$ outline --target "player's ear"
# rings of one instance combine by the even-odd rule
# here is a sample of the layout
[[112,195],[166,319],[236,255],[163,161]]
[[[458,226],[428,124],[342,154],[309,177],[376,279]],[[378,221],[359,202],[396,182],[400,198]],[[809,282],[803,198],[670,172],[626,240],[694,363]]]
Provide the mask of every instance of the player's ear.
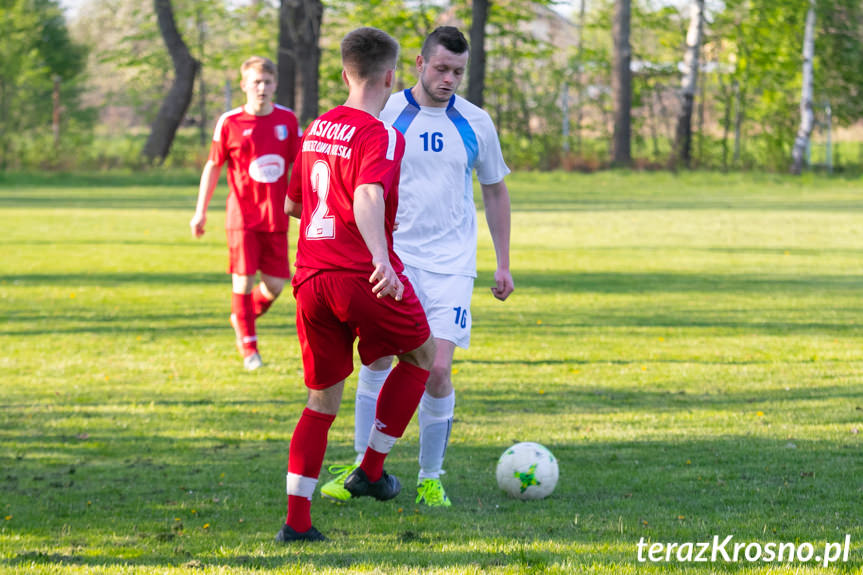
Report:
[[394,83],[395,77],[395,69],[388,69],[386,72],[384,80],[385,80],[385,87],[391,89]]
[[348,75],[345,69],[343,68],[341,73],[342,79],[345,85],[349,87],[350,87],[350,83],[349,80]]
[[421,73],[423,68],[424,62],[423,58],[421,54],[418,54],[416,58],[416,66],[417,72]]

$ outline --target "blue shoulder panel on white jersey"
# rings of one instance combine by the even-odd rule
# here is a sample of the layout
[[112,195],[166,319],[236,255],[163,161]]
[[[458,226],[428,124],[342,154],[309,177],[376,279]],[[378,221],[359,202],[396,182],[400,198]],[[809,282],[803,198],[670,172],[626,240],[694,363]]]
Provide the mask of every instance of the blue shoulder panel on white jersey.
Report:
[[448,105],[446,113],[457,129],[461,137],[466,149],[468,161],[467,165],[469,170],[473,166],[478,154],[478,143],[476,134],[470,124],[454,106],[456,98],[453,94]]
[[409,89],[405,89],[404,92],[405,97],[408,103],[392,125],[396,129],[403,134],[406,134],[406,132],[413,120],[420,111],[420,107],[413,97]]

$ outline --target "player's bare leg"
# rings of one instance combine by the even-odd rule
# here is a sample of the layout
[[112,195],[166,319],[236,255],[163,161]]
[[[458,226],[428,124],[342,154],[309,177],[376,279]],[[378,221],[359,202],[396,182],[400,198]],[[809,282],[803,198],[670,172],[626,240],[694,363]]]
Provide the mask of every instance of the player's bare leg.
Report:
[[440,478],[444,472],[442,468],[454,417],[455,396],[451,376],[455,344],[445,339],[436,339],[436,353],[424,394],[420,402],[419,409],[420,447],[417,503],[421,502],[431,506],[440,506],[449,507],[451,503],[443,488]]
[[261,282],[251,290],[255,316],[256,319],[265,313],[279,296],[283,290],[287,279],[261,273]]

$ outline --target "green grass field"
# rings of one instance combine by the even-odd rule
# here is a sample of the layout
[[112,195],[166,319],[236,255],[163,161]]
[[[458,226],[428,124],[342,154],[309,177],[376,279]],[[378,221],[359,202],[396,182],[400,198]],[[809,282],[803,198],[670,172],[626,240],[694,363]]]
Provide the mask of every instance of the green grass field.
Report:
[[[444,478],[455,507],[436,511],[416,506],[409,488],[392,502],[359,501],[341,507],[315,497],[312,517],[331,542],[282,547],[272,542],[285,514],[284,474],[291,431],[306,400],[289,293],[258,323],[265,370],[243,372],[230,329],[221,187],[214,201],[206,237],[196,242],[189,232],[198,175],[8,176],[0,179],[0,351],[0,572],[7,573],[698,573],[825,573],[817,562],[735,562],[638,561],[638,541],[685,544],[733,536],[734,542],[811,544],[819,557],[828,543],[850,541],[848,562],[835,561],[829,572],[860,573],[863,566],[861,441],[863,414],[863,187],[858,180],[703,174],[609,174],[514,174],[509,180],[514,203],[513,264],[517,292],[504,304],[489,295],[494,259],[487,230],[481,230],[472,348],[456,356],[457,415]],[[494,464],[506,446],[525,439],[546,444],[560,460],[561,480],[550,499],[527,503],[511,500],[495,488]],[[349,380],[341,415],[331,431],[327,463],[351,459],[354,379]],[[417,432],[415,422],[387,461],[408,487],[416,473]]]

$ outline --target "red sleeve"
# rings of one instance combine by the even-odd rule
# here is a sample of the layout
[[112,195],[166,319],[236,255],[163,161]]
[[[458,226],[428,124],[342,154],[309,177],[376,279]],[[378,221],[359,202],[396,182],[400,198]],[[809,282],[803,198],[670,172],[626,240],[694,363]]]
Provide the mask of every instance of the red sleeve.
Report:
[[286,160],[288,164],[294,163],[299,149],[299,142],[301,138],[301,133],[296,115],[292,112],[289,112],[290,118],[286,126],[289,132],[287,153]]
[[300,157],[296,156],[288,184],[287,195],[290,200],[296,204],[302,204],[301,167]]
[[397,181],[401,160],[404,153],[404,138],[396,129],[389,127],[384,127],[382,123],[379,129],[375,129],[362,143],[362,150],[358,177],[356,185],[380,183],[383,187],[385,196]]
[[209,161],[218,166],[223,165],[227,159],[227,139],[228,135],[227,124],[223,116],[217,123],[215,129],[208,159]]
[[291,155],[291,162],[294,162],[299,152],[300,146],[300,142],[302,138],[302,131],[299,126],[296,116],[294,116],[294,123],[295,121],[294,132],[295,136],[293,139],[294,148]]

